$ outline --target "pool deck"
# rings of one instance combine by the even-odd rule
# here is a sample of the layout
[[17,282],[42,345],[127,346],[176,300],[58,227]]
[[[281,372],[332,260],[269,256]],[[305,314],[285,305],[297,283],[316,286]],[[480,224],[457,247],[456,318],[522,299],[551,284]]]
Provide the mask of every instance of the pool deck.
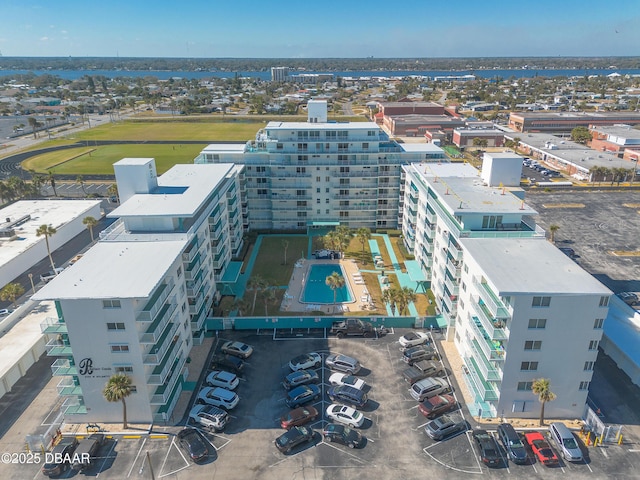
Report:
[[[322,311],[328,314],[340,314],[346,311],[367,311],[364,307],[367,303],[361,300],[369,293],[363,281],[356,282],[353,275],[357,276],[360,272],[355,260],[351,259],[341,259],[339,260],[306,260],[297,262],[281,307],[282,311],[309,313],[316,311]],[[338,302],[336,306],[332,304],[316,304],[316,308],[311,308],[314,304],[310,304],[301,302],[304,285],[304,280],[308,277],[308,273],[311,265],[319,265],[321,264],[330,264],[334,265],[339,264],[342,268],[354,299],[352,302]]]

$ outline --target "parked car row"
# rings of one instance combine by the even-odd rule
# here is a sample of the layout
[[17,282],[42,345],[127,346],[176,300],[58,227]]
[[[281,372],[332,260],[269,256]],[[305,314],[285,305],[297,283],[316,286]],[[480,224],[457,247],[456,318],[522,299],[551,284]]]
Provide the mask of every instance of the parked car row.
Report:
[[560,172],[553,170],[535,161],[528,158],[523,159],[523,166],[530,168],[537,171],[543,175],[551,177],[557,177],[562,176]]
[[[328,423],[320,433],[325,441],[341,443],[351,448],[364,446],[364,440],[361,434],[354,429],[362,426],[366,417],[355,408],[366,405],[368,398],[364,390],[367,386],[365,381],[355,376],[362,368],[357,359],[341,354],[329,354],[324,361],[324,365],[333,371],[329,378],[329,387],[327,393],[333,403],[323,412]],[[323,365],[322,356],[315,351],[294,357],[288,364],[291,373],[285,376],[282,384],[286,391],[285,403],[292,409],[280,418],[280,426],[287,430],[274,441],[276,448],[286,454],[299,445],[310,442],[314,439],[314,430],[307,425],[317,420],[321,413],[313,406],[308,404],[319,399],[324,394],[319,386],[320,378],[316,369]]]

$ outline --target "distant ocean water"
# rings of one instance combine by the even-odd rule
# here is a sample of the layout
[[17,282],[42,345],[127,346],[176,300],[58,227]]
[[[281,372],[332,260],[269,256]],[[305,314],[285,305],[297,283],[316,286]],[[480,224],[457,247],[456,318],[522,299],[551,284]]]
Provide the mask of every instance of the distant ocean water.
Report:
[[[391,77],[424,76],[431,77],[440,76],[467,75],[471,74],[481,78],[494,78],[499,77],[506,79],[513,77],[518,78],[531,78],[537,76],[549,77],[566,76],[607,75],[613,73],[618,73],[622,75],[640,75],[640,69],[565,69],[561,70],[543,69],[497,69],[495,70],[470,70],[458,71],[426,70],[404,71],[342,71],[330,72],[292,71],[291,74],[302,73],[331,73],[338,77]],[[104,76],[109,78],[122,77],[139,78],[137,77],[152,76],[164,81],[173,77],[191,79],[214,78],[233,78],[236,74],[242,77],[259,78],[265,80],[270,80],[270,71],[240,71],[236,72],[222,71],[155,71],[151,70],[139,71],[117,70],[0,70],[0,77],[19,74],[33,73],[37,75],[50,74],[69,80],[75,80],[86,75],[95,76]]]

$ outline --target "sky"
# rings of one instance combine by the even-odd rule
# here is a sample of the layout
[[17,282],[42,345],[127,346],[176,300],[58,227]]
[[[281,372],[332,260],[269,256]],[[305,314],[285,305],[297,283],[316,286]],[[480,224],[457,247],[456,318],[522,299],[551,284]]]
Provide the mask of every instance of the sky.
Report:
[[0,53],[4,56],[108,57],[277,58],[357,58],[373,56],[377,58],[543,56],[640,56],[640,0],[510,0],[462,0],[442,2],[431,0],[407,0],[397,3],[387,0],[345,1],[327,0],[316,2],[277,0],[269,2],[252,0],[227,1],[217,0],[111,0],[99,2],[95,0],[3,0],[0,4]]

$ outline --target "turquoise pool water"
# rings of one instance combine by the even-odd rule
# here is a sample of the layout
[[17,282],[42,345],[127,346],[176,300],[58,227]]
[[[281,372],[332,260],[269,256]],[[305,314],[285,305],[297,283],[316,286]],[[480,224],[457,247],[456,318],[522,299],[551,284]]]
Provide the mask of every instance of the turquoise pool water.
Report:
[[353,298],[348,285],[348,281],[340,265],[321,264],[319,265],[311,265],[308,274],[303,291],[301,303],[324,304],[333,304],[334,298],[333,290],[326,285],[326,277],[336,272],[345,278],[346,284],[336,291],[336,302],[353,302]]

